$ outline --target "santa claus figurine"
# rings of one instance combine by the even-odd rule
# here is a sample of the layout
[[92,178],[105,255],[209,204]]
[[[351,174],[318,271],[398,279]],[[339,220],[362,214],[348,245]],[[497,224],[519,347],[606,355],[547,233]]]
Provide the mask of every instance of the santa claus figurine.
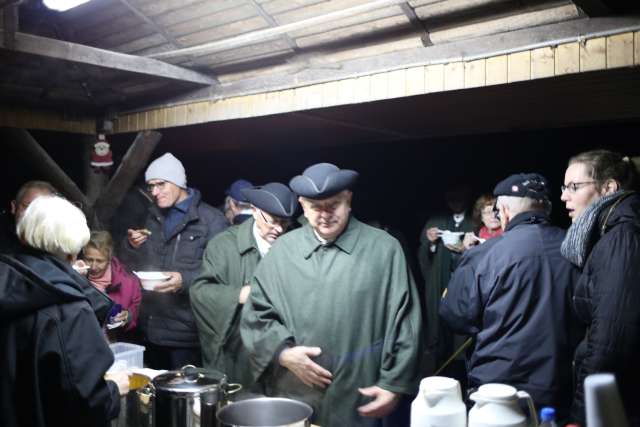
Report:
[[94,149],[91,155],[91,159],[90,164],[93,169],[95,173],[109,173],[113,165],[112,152],[110,148],[110,144],[106,140],[104,134],[98,134],[98,141],[94,145]]

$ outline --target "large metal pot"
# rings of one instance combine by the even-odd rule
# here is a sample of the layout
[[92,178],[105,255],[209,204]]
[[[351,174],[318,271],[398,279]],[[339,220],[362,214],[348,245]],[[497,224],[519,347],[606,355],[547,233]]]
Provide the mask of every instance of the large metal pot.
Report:
[[250,399],[232,403],[218,411],[218,419],[223,426],[240,427],[309,427],[313,409],[308,404],[291,399],[262,397],[263,398]]
[[226,375],[216,371],[197,368],[193,366],[186,366],[179,370],[167,372],[156,377],[146,386],[138,392],[138,408],[140,425],[144,427],[219,427],[216,415],[218,410],[227,404],[228,396],[240,390],[242,386],[238,384],[228,384]]

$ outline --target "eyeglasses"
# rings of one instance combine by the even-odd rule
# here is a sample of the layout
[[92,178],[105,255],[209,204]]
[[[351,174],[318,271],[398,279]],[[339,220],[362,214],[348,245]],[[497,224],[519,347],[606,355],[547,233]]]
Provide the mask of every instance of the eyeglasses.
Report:
[[291,220],[282,218],[277,218],[267,219],[262,210],[258,209],[259,212],[264,222],[269,225],[272,226],[280,225],[282,227],[286,229],[287,228],[291,225]]
[[152,183],[148,183],[147,185],[147,189],[148,193],[152,193],[154,189],[155,188],[156,188],[160,191],[162,191],[164,188],[167,182],[165,181],[159,181],[161,182]]
[[571,182],[566,185],[561,185],[561,192],[563,193],[568,190],[569,190],[570,193],[575,193],[581,188],[586,185],[590,184],[594,184],[597,182],[592,180],[593,181],[577,182]]

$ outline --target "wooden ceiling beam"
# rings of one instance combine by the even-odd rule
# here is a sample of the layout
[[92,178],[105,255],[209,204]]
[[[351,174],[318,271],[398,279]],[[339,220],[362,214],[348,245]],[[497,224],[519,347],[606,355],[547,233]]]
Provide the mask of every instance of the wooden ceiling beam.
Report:
[[225,39],[173,51],[155,53],[147,56],[154,58],[168,58],[192,55],[201,55],[224,51],[280,37],[281,35],[302,29],[353,16],[384,8],[406,3],[406,0],[376,0],[356,6],[336,11],[291,23],[271,28],[256,31]]
[[400,4],[400,7],[412,26],[417,32],[420,36],[423,46],[429,46],[434,45],[430,37],[429,30],[423,21],[420,20],[412,6],[408,2],[406,3]]
[[586,16],[591,17],[605,16],[611,14],[611,11],[607,5],[603,1],[599,0],[571,0]]
[[156,77],[169,79],[209,86],[216,83],[215,79],[207,75],[191,70],[149,58],[130,55],[59,40],[15,32],[15,44],[11,49],[7,44],[3,36],[0,42],[0,47],[9,50],[83,64],[87,64],[114,70],[138,73]]

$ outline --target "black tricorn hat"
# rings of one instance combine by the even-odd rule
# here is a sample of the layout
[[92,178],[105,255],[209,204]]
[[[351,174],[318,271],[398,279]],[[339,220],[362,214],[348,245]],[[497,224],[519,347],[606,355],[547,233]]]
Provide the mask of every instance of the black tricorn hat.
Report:
[[241,190],[242,194],[246,197],[247,201],[259,209],[277,217],[287,218],[291,218],[295,215],[298,205],[297,199],[294,193],[284,184],[276,182],[272,182],[264,185],[250,188],[245,188]]
[[541,175],[536,173],[522,173],[512,175],[497,184],[493,193],[496,196],[504,196],[525,197],[537,200],[550,200],[550,189],[547,179]]
[[358,174],[355,170],[340,169],[335,165],[328,163],[319,163],[305,169],[302,175],[299,175],[292,178],[289,184],[292,190],[300,196],[311,199],[326,199],[346,189],[351,189],[357,180]]

